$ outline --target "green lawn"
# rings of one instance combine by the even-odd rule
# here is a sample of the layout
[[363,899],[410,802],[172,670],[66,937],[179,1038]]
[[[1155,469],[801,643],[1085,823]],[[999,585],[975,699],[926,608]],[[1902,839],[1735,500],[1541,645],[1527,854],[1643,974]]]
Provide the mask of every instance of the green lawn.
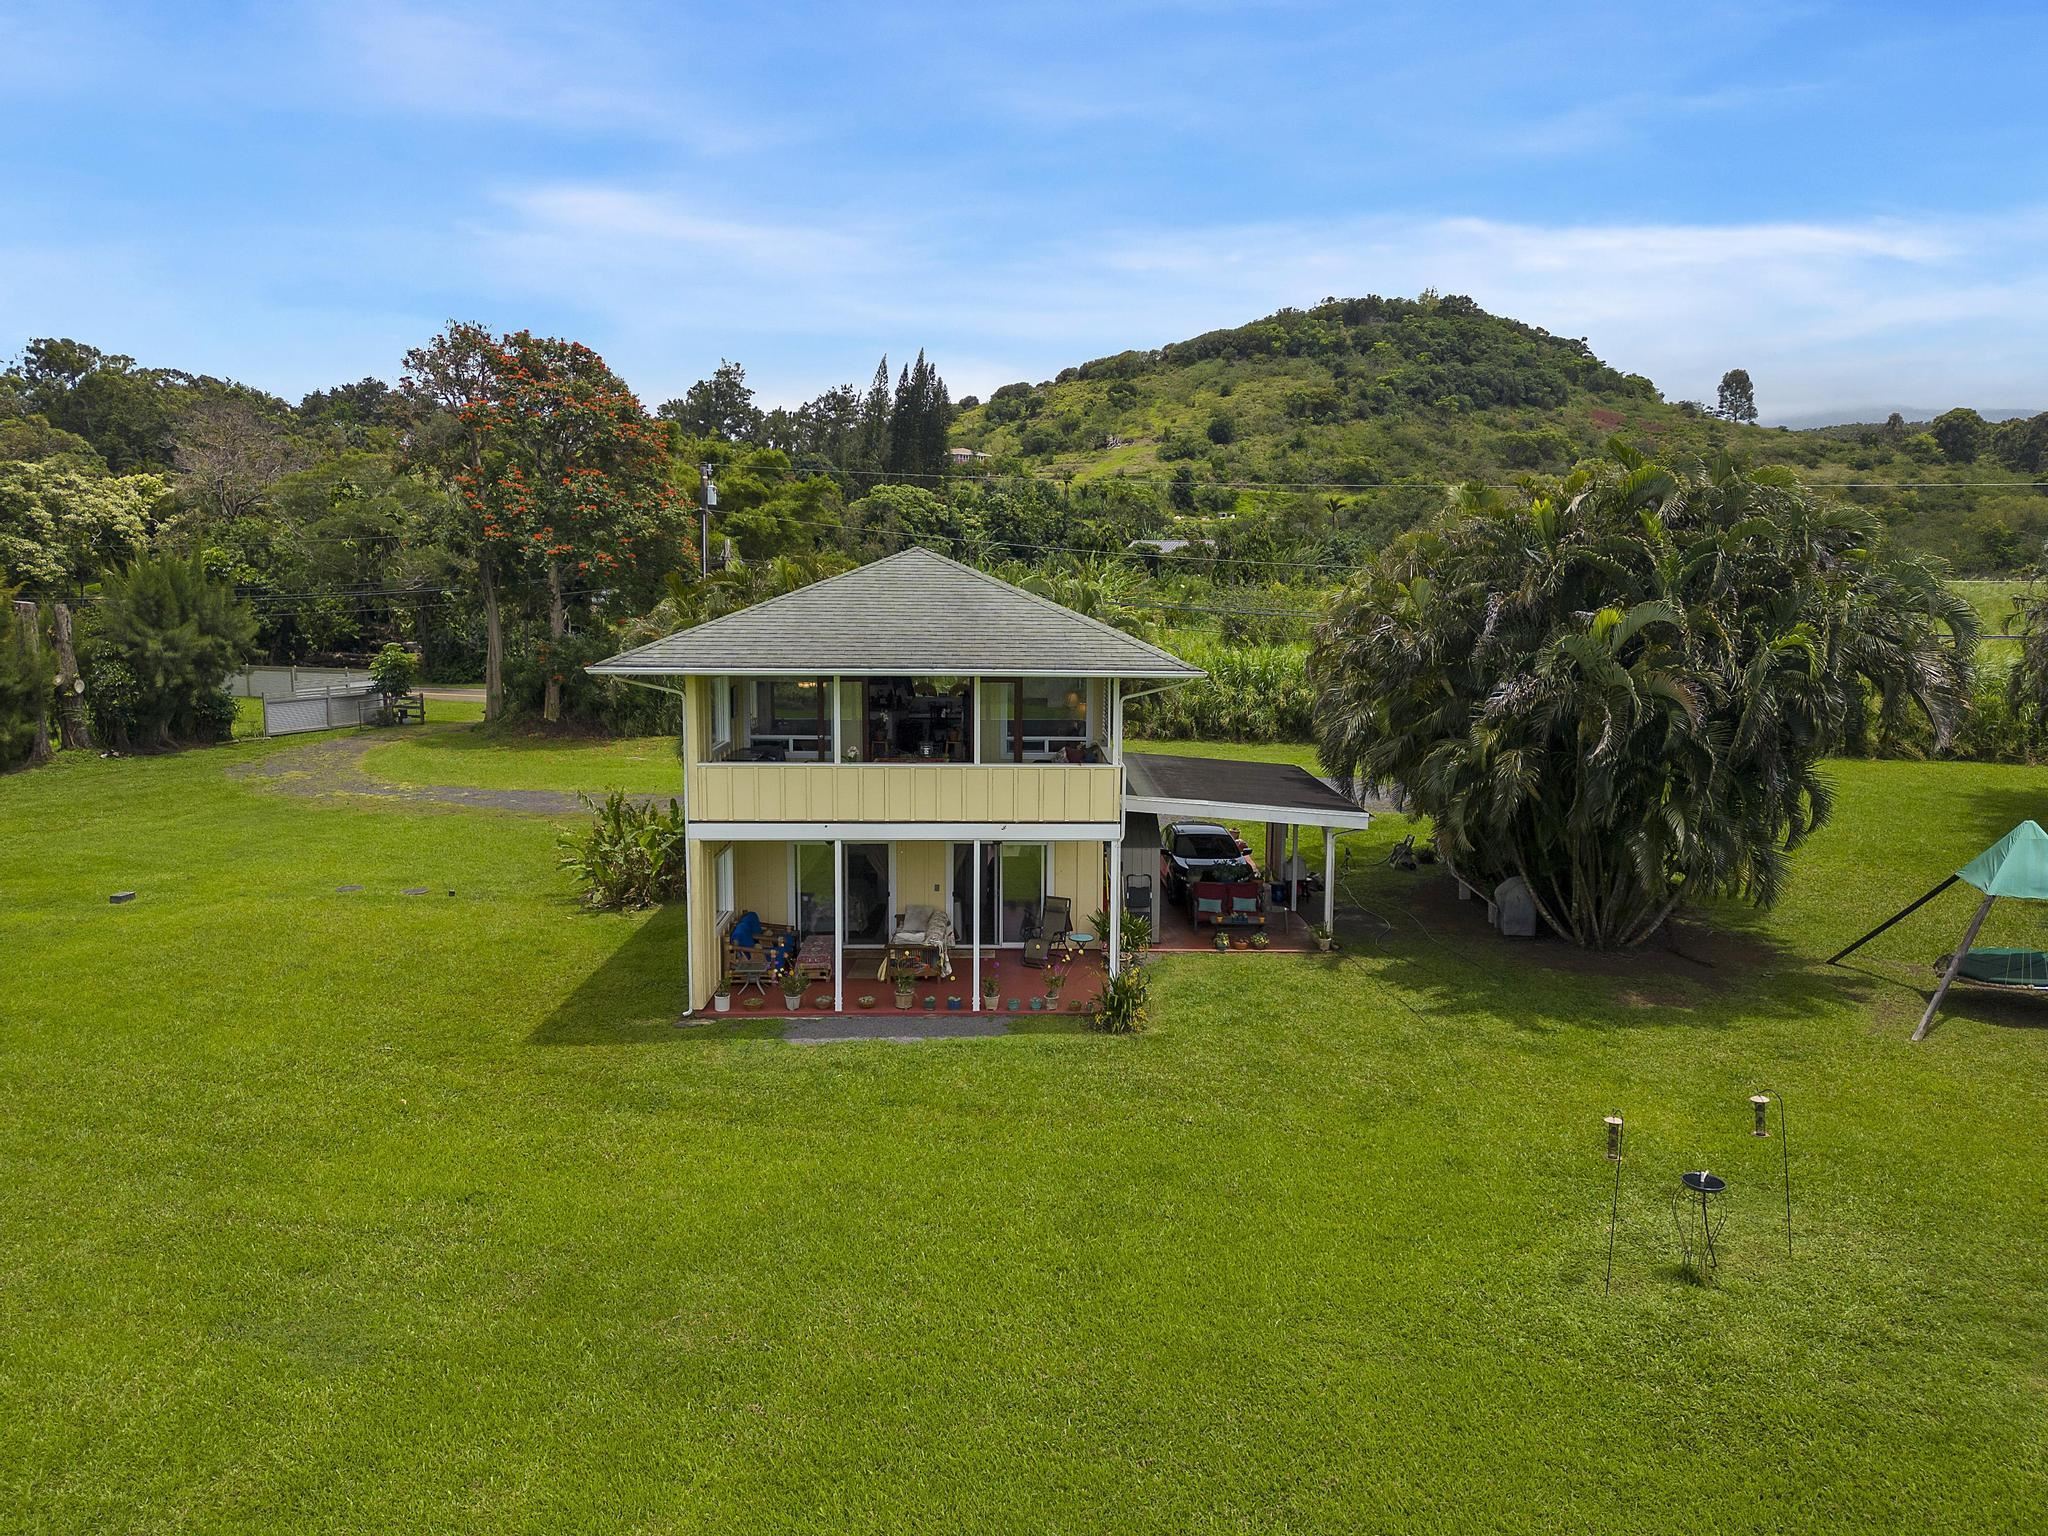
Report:
[[421,732],[393,732],[393,739],[374,746],[364,755],[364,770],[390,782],[421,785],[457,785],[493,789],[556,789],[597,794],[615,787],[636,793],[681,795],[682,778],[676,743],[672,737],[579,740],[507,731],[439,730],[436,725],[444,717],[430,705],[430,725]]
[[2006,632],[2014,626],[2013,599],[2029,590],[2030,582],[2020,579],[1979,578],[1951,580],[1948,585],[1963,596],[1976,613],[1984,634],[1996,636]]
[[[1155,1028],[1133,1039],[1055,1033],[915,1046],[785,1046],[756,1022],[675,1029],[682,914],[585,916],[552,865],[552,825],[507,814],[273,795],[223,772],[292,744],[257,742],[156,760],[77,758],[0,784],[0,1529],[15,1531],[1124,1530],[1674,1531],[2037,1530],[2048,1476],[2048,1007],[1965,998],[1926,1044],[1908,1045],[1923,970],[1968,914],[1957,892],[1882,940],[1858,972],[1813,963],[2048,800],[2038,769],[1842,763],[1839,820],[1804,853],[1781,911],[1686,934],[1684,952],[1582,963],[1553,945],[1498,943],[1435,884],[1379,865],[1394,817],[1352,849],[1363,902],[1340,960],[1198,955],[1158,963]],[[603,765],[671,774],[649,747],[520,748],[473,734],[379,744],[376,770],[544,788]],[[1675,1275],[1666,1195],[1680,1169],[1711,1164],[1731,1179],[1721,1283],[1702,1290]],[[1745,1095],[1782,1088],[1792,1109],[1798,1251],[1782,1249],[1775,1142],[1748,1139]],[[1630,1127],[1613,1295],[1601,1292],[1609,1182],[1598,1117],[1619,1107]],[[2014,909],[1996,937],[2042,940],[2042,914]]]

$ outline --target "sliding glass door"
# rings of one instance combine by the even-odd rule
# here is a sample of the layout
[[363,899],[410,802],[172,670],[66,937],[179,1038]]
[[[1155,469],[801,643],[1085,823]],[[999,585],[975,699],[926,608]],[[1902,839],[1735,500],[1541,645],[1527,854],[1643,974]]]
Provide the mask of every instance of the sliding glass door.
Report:
[[[850,946],[876,946],[887,942],[892,916],[892,866],[890,844],[847,844],[845,850],[845,943]],[[824,842],[791,844],[793,904],[803,934],[832,934],[835,918],[832,844]]]
[[1027,936],[1027,929],[1035,932],[1042,910],[1048,870],[1047,845],[1036,843],[1005,843],[1001,844],[998,862],[999,882],[1000,943],[1021,944]]

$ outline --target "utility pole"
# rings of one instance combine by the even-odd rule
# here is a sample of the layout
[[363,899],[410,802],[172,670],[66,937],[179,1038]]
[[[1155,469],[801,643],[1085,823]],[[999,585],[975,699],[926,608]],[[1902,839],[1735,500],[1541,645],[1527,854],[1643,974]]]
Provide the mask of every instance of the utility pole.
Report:
[[711,512],[717,506],[716,488],[713,479],[713,466],[708,462],[700,464],[701,522],[700,576],[709,576],[711,568]]

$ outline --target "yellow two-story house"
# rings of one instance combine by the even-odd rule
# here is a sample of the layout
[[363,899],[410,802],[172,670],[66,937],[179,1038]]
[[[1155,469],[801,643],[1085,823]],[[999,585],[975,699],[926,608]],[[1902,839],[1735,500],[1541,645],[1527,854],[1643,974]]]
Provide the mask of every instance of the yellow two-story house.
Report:
[[[1123,706],[1136,693],[1201,677],[1200,670],[1156,646],[920,547],[614,657],[590,669],[680,693],[687,829],[688,1009],[700,1011],[727,980],[728,936],[744,913],[801,942],[813,995],[829,985],[835,1009],[876,986],[907,921],[952,951],[970,979],[985,974],[983,961],[1040,938],[1048,910],[1070,915],[1077,930],[1098,910],[1118,921],[1125,804]],[[1114,972],[1119,947],[1111,934],[1102,962]],[[971,979],[963,1005],[981,1006]]]

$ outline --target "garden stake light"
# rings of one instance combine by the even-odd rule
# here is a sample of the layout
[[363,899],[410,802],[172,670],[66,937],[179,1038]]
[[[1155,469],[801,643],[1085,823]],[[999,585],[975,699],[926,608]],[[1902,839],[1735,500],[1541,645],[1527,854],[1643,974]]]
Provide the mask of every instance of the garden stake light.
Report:
[[1750,1098],[1753,1116],[1752,1137],[1767,1138],[1771,1135],[1768,1124],[1768,1111],[1772,1102],[1776,1101],[1778,1112],[1778,1136],[1781,1146],[1785,1211],[1785,1230],[1788,1256],[1793,1250],[1792,1234],[1791,1193],[1789,1169],[1789,1136],[1786,1128],[1784,1096],[1773,1091],[1755,1093]]
[[1624,1118],[1618,1113],[1604,1117],[1606,1132],[1606,1156],[1614,1165],[1613,1193],[1611,1202],[1609,1244],[1604,1292],[1610,1295],[1616,1226],[1618,1219],[1618,1201],[1624,1133]]

